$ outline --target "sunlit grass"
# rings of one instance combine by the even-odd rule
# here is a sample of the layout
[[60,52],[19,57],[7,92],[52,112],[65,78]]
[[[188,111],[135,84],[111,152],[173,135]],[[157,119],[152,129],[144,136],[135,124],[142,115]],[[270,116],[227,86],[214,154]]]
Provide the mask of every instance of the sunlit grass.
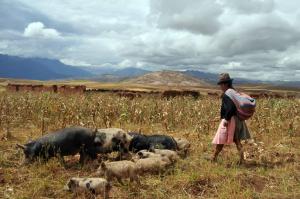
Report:
[[[62,190],[64,184],[70,176],[94,176],[95,166],[91,164],[81,168],[74,157],[68,158],[67,163],[68,167],[64,169],[55,158],[44,164],[38,163],[28,166],[21,166],[23,153],[15,148],[15,143],[23,143],[40,136],[50,131],[69,126],[78,125],[93,128],[119,127],[126,130],[141,131],[147,134],[159,133],[188,138],[192,145],[190,156],[180,161],[169,171],[163,175],[149,175],[141,178],[142,186],[138,187],[126,182],[124,186],[114,182],[111,198],[298,198],[300,194],[299,180],[300,176],[299,156],[300,142],[300,101],[296,99],[259,99],[256,113],[247,123],[255,143],[263,142],[261,145],[244,143],[246,153],[253,154],[254,164],[242,166],[237,165],[238,157],[235,146],[227,146],[221,154],[217,164],[211,163],[204,158],[211,156],[212,150],[211,142],[219,121],[220,98],[201,97],[197,100],[187,97],[179,97],[169,100],[149,96],[132,99],[122,98],[112,94],[95,94],[66,96],[57,94],[17,93],[9,93],[3,92],[0,96],[0,134],[2,138],[0,142],[0,197],[21,198],[76,198],[75,194],[69,193]],[[263,152],[259,152],[258,147],[263,148]],[[84,198],[84,194],[77,197]],[[8,133],[11,137],[6,139]]]

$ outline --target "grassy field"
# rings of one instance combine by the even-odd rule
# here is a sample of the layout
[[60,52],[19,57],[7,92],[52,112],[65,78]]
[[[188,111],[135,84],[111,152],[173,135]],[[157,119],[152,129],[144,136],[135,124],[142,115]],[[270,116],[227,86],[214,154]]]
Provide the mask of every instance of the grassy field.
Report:
[[100,163],[96,161],[86,165],[81,169],[75,156],[67,159],[67,169],[60,165],[58,159],[53,159],[45,164],[36,163],[29,166],[22,166],[23,153],[15,147],[15,143],[24,143],[31,139],[36,138],[50,131],[70,126],[77,125],[94,128],[118,127],[127,130],[141,131],[147,134],[158,133],[187,138],[192,144],[191,153],[187,158],[179,161],[173,169],[162,175],[151,175],[140,178],[142,185],[138,187],[126,182],[123,186],[114,181],[110,197],[117,198],[216,198],[300,198],[300,167],[299,163],[300,147],[300,99],[259,99],[256,113],[247,123],[251,133],[253,140],[244,144],[247,161],[245,165],[238,165],[238,156],[235,146],[226,146],[217,163],[212,163],[206,160],[212,153],[211,141],[218,126],[219,116],[220,99],[216,98],[202,97],[197,100],[186,97],[180,97],[169,100],[148,96],[131,100],[110,94],[93,94],[66,96],[52,93],[11,93],[1,92],[0,100],[0,198],[93,198],[85,193],[74,194],[61,190],[69,177],[79,176],[81,177],[92,176]]

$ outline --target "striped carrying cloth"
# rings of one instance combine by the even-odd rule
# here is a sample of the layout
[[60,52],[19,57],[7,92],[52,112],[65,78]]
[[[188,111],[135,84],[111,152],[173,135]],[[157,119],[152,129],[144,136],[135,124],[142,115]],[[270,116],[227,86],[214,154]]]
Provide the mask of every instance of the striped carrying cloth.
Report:
[[248,119],[254,114],[256,105],[256,100],[253,98],[244,93],[241,93],[233,89],[228,89],[227,91],[226,89],[225,95],[227,95],[234,103],[237,109],[237,115],[240,120],[246,120]]

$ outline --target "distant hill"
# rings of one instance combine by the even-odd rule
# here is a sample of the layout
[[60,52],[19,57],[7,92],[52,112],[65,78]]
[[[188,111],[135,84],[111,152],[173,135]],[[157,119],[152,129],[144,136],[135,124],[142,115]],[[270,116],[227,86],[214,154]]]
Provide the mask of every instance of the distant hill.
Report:
[[85,70],[92,74],[94,75],[92,76],[98,77],[102,75],[109,74],[118,69],[110,67],[103,67],[91,66],[87,66],[85,67],[81,67]]
[[[243,78],[239,78],[233,77],[234,79],[234,84],[241,85],[263,85],[261,84],[267,85],[271,85],[275,86],[284,87],[291,88],[289,87],[296,88],[300,88],[300,81],[272,81],[252,80]],[[210,73],[194,70],[187,70],[182,72],[183,73],[187,75],[194,76],[192,77],[198,78],[215,85],[217,83],[219,76],[219,75],[214,73]]]
[[127,67],[129,68],[125,68],[114,71],[112,74],[113,75],[121,77],[134,77],[143,75],[152,72],[147,70],[131,67]]
[[300,81],[276,81],[278,82],[273,82],[272,86],[273,85],[283,87],[288,87],[288,88],[292,87],[300,89]]
[[[218,80],[219,76],[219,74],[213,73],[204,72],[195,70],[187,70],[182,73],[201,79],[213,84],[216,84]],[[256,84],[263,83],[262,81],[256,80],[252,80],[240,78],[234,78],[234,83],[239,84]]]
[[2,55],[0,53],[0,77],[5,78],[12,78],[25,79],[40,80],[63,79],[81,77],[86,77],[91,76],[91,73],[80,68],[63,64],[63,63],[57,60],[42,58],[26,58],[14,56]]
[[170,71],[161,71],[157,72],[154,72],[146,74],[145,75],[130,79],[124,82],[128,83],[139,84],[150,85],[154,85],[175,86],[208,86],[210,85],[206,82],[202,80],[184,74],[180,72]]
[[194,70],[185,70],[187,71],[183,71],[182,73],[187,75],[192,76],[196,78],[201,79],[205,81],[213,84],[216,83],[219,75],[214,73],[210,73]]
[[104,72],[104,69],[102,69],[103,73],[101,73],[90,79],[103,82],[116,82],[125,80],[131,78],[143,75],[152,72],[147,70],[131,67],[127,67],[129,68],[117,69],[112,69],[109,71]]
[[15,56],[4,55],[0,54],[0,78],[14,78],[18,79],[41,80],[71,79],[69,78],[76,79],[80,78],[85,79],[90,79],[98,81],[111,82],[115,82],[134,77],[146,74],[151,71],[149,71],[137,68],[131,67],[121,69],[108,67],[79,67],[67,65],[59,61],[60,60],[41,58],[27,58]]

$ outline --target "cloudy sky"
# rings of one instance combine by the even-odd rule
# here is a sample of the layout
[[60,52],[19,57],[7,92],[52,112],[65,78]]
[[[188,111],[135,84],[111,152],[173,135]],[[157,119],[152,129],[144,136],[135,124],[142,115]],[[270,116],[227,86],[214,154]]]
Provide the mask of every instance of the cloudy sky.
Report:
[[32,57],[42,57],[58,59],[67,64],[82,66],[113,67],[136,67],[155,70],[166,69],[178,70],[191,69],[217,73],[228,71],[234,77],[244,77],[252,79],[271,80],[300,80],[300,0],[294,0],[88,0],[44,0],[0,0],[0,53],[5,54]]

